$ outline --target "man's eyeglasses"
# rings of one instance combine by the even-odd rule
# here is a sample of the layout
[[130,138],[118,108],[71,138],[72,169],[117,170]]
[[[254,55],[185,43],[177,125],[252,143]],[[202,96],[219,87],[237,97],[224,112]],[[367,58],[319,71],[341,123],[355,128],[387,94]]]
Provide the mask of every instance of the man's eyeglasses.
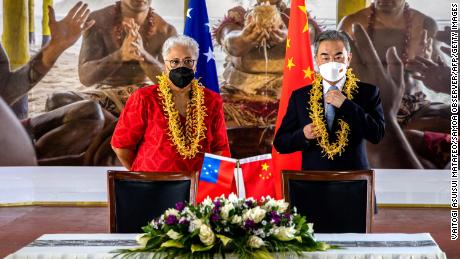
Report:
[[164,61],[169,62],[170,67],[173,69],[179,67],[180,67],[181,64],[186,67],[191,68],[193,68],[196,61],[190,58],[187,58],[183,60],[179,59],[175,59],[167,60]]

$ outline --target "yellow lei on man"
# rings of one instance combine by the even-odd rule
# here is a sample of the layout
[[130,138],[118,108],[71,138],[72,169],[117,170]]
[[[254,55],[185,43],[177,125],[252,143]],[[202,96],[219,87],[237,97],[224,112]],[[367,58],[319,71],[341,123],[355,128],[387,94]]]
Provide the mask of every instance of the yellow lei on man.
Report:
[[179,113],[175,105],[167,76],[164,74],[157,77],[159,81],[159,96],[163,98],[162,103],[164,114],[168,122],[168,135],[179,154],[185,159],[192,159],[199,153],[201,148],[200,141],[206,138],[205,132],[206,128],[204,121],[205,116],[207,116],[206,107],[204,104],[204,87],[199,83],[197,79],[193,79],[191,88],[192,96],[187,108],[186,122],[185,127],[185,133],[180,121]]
[[[321,104],[323,103],[323,90],[322,83],[323,77],[319,74],[315,74],[315,76],[310,93],[310,100],[309,102],[311,111],[309,115],[312,121],[313,125],[315,125],[317,133],[319,133],[318,143],[321,148],[323,153],[332,161],[336,155],[341,155],[348,143],[348,137],[350,130],[350,125],[341,119],[338,120],[340,128],[336,133],[337,138],[336,142],[332,143],[329,142],[329,134],[327,131],[324,113],[324,109]],[[342,91],[349,100],[353,100],[353,94],[357,92],[358,87],[356,82],[359,81],[349,68],[346,74],[347,79]]]

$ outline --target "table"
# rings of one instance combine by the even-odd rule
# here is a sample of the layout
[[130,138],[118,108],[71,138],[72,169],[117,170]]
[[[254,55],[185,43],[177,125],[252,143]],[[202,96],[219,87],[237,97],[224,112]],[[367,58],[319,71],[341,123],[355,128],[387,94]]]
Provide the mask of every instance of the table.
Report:
[[[401,234],[316,234],[315,236],[318,241],[323,241],[343,247],[345,249],[331,250],[324,252],[318,252],[304,253],[299,258],[324,259],[440,259],[446,259],[446,255],[441,250],[433,239],[430,234],[426,233],[416,234]],[[136,246],[135,238],[136,234],[47,234],[42,236],[30,244],[5,258],[10,259],[18,259],[75,258],[82,259],[84,258],[93,259],[111,258],[115,255],[109,252],[121,248],[127,248]],[[285,255],[277,254],[273,254],[275,258],[285,258]],[[297,258],[300,256],[290,254],[289,258]]]

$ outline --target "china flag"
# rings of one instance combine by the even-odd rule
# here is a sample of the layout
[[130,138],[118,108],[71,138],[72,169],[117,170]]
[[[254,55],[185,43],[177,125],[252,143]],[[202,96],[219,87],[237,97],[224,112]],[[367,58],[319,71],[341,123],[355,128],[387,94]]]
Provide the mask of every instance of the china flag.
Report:
[[[284,75],[278,114],[275,131],[279,128],[286,111],[290,96],[293,91],[304,86],[310,85],[314,78],[314,71],[312,55],[310,45],[308,22],[308,16],[306,4],[306,0],[291,0],[290,16],[286,48]],[[272,152],[273,174],[276,184],[276,199],[283,198],[281,182],[281,170],[301,170],[301,152],[289,154],[280,154],[273,148]]]
[[272,158],[271,154],[266,154],[240,160],[240,167],[243,175],[246,197],[252,197],[257,200],[268,195],[275,198],[275,183],[272,171]]
[[236,166],[236,159],[205,153],[205,155],[202,167],[200,174],[198,186],[198,190],[196,198],[197,203],[201,203],[208,195],[212,199],[219,196],[223,194],[227,196],[232,192],[234,184],[234,173]]

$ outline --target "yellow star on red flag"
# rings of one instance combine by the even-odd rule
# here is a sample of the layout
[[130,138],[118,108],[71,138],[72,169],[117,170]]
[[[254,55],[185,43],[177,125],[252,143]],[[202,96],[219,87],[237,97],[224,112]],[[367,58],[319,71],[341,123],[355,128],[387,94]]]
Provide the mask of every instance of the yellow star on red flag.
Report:
[[261,166],[263,171],[267,171],[269,167],[270,166],[266,163],[263,163]]
[[306,4],[305,4],[301,6],[298,6],[298,7],[302,13],[303,12],[306,16],[306,22],[305,24],[302,32],[304,33],[308,31],[309,27],[308,20],[308,16]]
[[[290,0],[291,6],[291,10],[289,20],[288,33],[286,47],[285,63],[283,81],[276,124],[276,130],[281,124],[282,120],[286,113],[290,97],[293,91],[310,84],[314,78],[313,59],[313,55],[309,46],[311,45],[309,35],[307,0]],[[281,174],[282,170],[301,170],[301,153],[297,152],[292,154],[279,154],[274,148],[272,151],[272,163],[269,163],[270,167],[267,172],[260,170],[256,176],[260,176],[260,180],[264,174],[273,173],[268,181],[275,181],[275,190],[277,199],[282,199],[283,193]]]
[[312,79],[312,75],[314,74],[314,71],[311,70],[310,67],[307,67],[307,69],[301,71],[305,72],[304,73],[304,79],[308,78],[311,79]]
[[299,9],[305,14],[307,14],[307,8],[305,4],[302,6],[298,6]]
[[288,59],[288,63],[287,66],[290,71],[295,65],[293,62],[293,57],[292,57]]

